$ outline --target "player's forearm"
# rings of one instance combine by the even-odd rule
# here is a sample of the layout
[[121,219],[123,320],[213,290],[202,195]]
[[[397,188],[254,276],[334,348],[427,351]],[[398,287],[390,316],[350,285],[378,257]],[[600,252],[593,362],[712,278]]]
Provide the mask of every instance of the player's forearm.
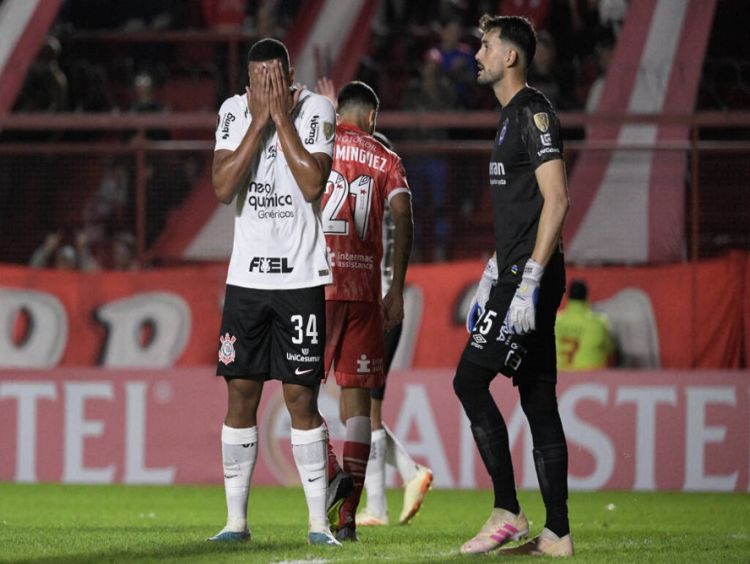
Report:
[[291,172],[304,197],[305,201],[310,202],[314,201],[321,197],[330,171],[330,167],[325,167],[310,153],[306,150],[299,136],[290,119],[283,119],[276,124],[279,140]]
[[542,266],[546,266],[559,244],[563,223],[569,207],[569,201],[566,192],[558,191],[552,195],[546,196],[542,209],[539,221],[536,242],[531,257]]
[[535,175],[544,201],[540,216],[535,244],[531,257],[542,266],[546,266],[559,244],[563,223],[569,207],[569,201],[564,161],[557,159],[543,164],[536,169]]
[[225,204],[231,203],[239,189],[247,183],[257,162],[256,156],[261,147],[263,127],[251,125],[237,149],[219,162],[215,156],[212,174],[212,182],[215,194],[218,200]]
[[413,224],[410,210],[408,214],[393,215],[394,227],[393,270],[393,278],[391,288],[402,292],[405,284],[405,278],[411,252],[413,241]]

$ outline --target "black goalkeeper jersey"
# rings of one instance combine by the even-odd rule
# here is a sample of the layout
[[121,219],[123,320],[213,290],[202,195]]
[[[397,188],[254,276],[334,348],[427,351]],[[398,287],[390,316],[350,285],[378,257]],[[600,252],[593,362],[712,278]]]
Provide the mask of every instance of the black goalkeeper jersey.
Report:
[[[563,147],[559,121],[550,103],[541,92],[526,86],[517,93],[501,111],[498,129],[489,166],[489,178],[493,209],[493,219],[499,277],[500,281],[518,281],[527,260],[531,255],[535,244],[539,219],[544,201],[535,176],[535,169],[549,160],[562,159]],[[551,260],[562,259],[554,255]],[[556,255],[560,253],[559,246]]]

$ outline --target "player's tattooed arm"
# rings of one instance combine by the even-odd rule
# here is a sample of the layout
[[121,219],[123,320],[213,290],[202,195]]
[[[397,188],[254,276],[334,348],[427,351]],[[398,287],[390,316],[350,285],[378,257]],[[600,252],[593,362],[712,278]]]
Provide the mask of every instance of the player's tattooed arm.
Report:
[[404,311],[403,294],[406,273],[409,260],[413,237],[413,227],[411,199],[408,193],[400,193],[393,196],[389,202],[390,211],[394,224],[393,280],[390,288],[383,300],[384,329],[388,330],[394,327],[403,320]]

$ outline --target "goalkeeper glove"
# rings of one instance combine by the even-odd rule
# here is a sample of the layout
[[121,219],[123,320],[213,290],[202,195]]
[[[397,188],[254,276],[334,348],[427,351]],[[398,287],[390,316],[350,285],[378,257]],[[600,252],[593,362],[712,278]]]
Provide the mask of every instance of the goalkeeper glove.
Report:
[[497,282],[498,278],[498,270],[496,258],[494,256],[489,259],[484,270],[468,312],[466,320],[466,327],[468,332],[471,333],[474,327],[484,311],[486,304],[489,299],[492,288]]
[[535,320],[540,282],[545,268],[530,257],[525,266],[522,280],[515,292],[506,315],[506,322],[514,334],[522,335],[535,331]]

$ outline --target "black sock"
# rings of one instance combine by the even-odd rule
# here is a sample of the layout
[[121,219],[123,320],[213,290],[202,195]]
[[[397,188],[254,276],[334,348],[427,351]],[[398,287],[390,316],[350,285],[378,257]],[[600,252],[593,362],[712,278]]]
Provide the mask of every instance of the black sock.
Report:
[[567,503],[568,490],[567,485],[567,470],[568,458],[566,444],[549,445],[533,451],[537,475],[546,511],[546,527],[560,537],[567,535],[569,531],[569,525]]
[[483,461],[492,481],[495,498],[494,507],[502,508],[518,515],[520,509],[517,499],[507,429],[502,416],[489,390],[489,386],[496,374],[490,370],[461,359],[453,382],[455,393],[459,398],[470,421],[473,435]]
[[547,515],[545,527],[561,537],[569,533],[569,527],[567,503],[568,491],[567,483],[568,463],[567,446],[557,406],[554,381],[536,381],[519,385],[522,407],[528,419],[534,446],[533,452],[537,476]]

